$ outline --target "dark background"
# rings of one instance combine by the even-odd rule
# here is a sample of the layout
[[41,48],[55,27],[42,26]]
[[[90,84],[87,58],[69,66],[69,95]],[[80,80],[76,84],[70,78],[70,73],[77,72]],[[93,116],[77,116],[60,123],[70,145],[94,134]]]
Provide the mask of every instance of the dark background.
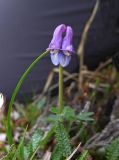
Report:
[[[53,32],[56,26],[63,23],[72,27],[74,31],[74,40],[73,43],[76,51],[80,41],[81,33],[83,29],[85,24],[88,19],[95,4],[95,0],[55,0],[56,1],[50,0],[9,0],[11,1],[4,0],[0,0],[0,91],[4,93],[9,98],[19,79],[25,70],[34,59],[40,54],[45,51],[49,44],[52,37]],[[101,0],[101,4],[98,12],[89,32],[88,40],[87,41],[85,51],[85,62],[90,69],[94,69],[99,63],[101,61],[112,55],[119,50],[119,0]],[[49,56],[48,56],[40,61],[27,78],[20,91],[18,95],[33,93],[41,91],[49,73],[54,67],[51,62]],[[78,60],[75,54],[72,58],[72,61],[67,69],[71,72],[75,72],[78,67]]]

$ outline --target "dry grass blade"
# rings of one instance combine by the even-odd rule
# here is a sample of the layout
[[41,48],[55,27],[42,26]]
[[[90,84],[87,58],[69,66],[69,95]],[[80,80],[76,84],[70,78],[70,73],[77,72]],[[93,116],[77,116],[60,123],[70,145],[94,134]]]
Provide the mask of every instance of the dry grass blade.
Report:
[[50,160],[51,158],[51,152],[50,151],[46,151],[45,156],[44,154],[43,160]]
[[74,155],[80,147],[81,145],[81,143],[79,143],[79,144],[72,153],[66,160],[70,160]]

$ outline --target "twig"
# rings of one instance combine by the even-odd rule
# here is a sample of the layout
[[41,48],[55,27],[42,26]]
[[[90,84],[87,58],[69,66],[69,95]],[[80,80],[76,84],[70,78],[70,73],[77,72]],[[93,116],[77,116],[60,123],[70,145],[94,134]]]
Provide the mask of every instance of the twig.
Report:
[[[48,89],[51,90],[53,90],[50,88],[54,88],[53,89],[58,87],[58,83],[55,84],[51,86],[51,84],[55,74],[53,73],[59,73],[59,68],[54,68],[50,73],[48,76],[47,80],[43,89],[43,92],[39,95],[34,97],[33,100],[36,102],[40,99],[47,93]],[[70,79],[74,80],[74,81],[78,82],[78,77],[77,79],[78,75],[79,74],[75,73],[73,74],[68,72],[64,70],[63,71],[63,75],[67,77],[65,79],[64,77],[64,82],[69,80]]]
[[[68,80],[72,79],[72,80],[74,80],[74,77],[77,77],[77,73],[71,74],[71,75],[65,78],[64,78],[64,83],[66,83]],[[49,92],[53,91],[55,89],[58,88],[58,83],[55,84],[53,85],[49,88]],[[76,78],[75,79],[76,79]],[[77,80],[76,80],[77,81]]]
[[79,77],[79,90],[81,88],[82,89],[83,78],[82,69],[83,71],[84,59],[84,50],[87,39],[88,33],[92,23],[95,17],[99,7],[99,0],[97,0],[97,1],[94,8],[92,13],[90,17],[85,26],[84,30],[82,34],[81,40],[77,53],[79,57],[80,65],[80,67],[79,72],[80,70]]
[[109,59],[105,62],[100,64],[98,68],[95,70],[94,74],[98,72],[107,66],[111,63],[112,63],[112,59]]
[[54,69],[53,72],[52,70],[48,76],[45,86],[43,90],[42,95],[44,95],[47,91],[52,82],[54,75]]

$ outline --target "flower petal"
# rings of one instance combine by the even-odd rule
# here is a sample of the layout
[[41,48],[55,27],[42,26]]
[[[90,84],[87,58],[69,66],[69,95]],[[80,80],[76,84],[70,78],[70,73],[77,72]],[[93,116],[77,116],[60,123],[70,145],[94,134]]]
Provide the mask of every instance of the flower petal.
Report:
[[69,52],[71,54],[74,52],[73,49],[72,41],[73,37],[73,31],[71,27],[69,26],[67,26],[66,34],[63,40],[62,46],[62,50],[65,52]]
[[66,32],[66,26],[64,24],[60,24],[62,25],[57,26],[54,32],[53,37],[51,41],[47,50],[53,50],[51,49],[56,50],[60,50],[63,38],[63,33]]
[[54,53],[56,54],[52,53],[50,55],[52,63],[56,66],[59,64],[59,53]]
[[59,53],[59,62],[62,67],[66,67],[69,63],[71,59],[71,55],[69,56],[64,55],[63,53]]

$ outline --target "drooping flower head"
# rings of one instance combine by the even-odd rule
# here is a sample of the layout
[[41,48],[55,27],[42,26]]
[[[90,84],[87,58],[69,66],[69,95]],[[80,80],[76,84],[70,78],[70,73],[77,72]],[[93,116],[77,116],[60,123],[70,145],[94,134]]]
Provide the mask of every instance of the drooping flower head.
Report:
[[74,53],[72,44],[73,32],[72,28],[69,26],[66,27],[64,24],[57,26],[54,32],[53,37],[50,44],[49,45],[48,49],[46,50],[49,50],[51,54],[51,60],[54,65],[59,65],[59,63],[62,67],[66,67],[69,63],[70,62],[72,53]]

